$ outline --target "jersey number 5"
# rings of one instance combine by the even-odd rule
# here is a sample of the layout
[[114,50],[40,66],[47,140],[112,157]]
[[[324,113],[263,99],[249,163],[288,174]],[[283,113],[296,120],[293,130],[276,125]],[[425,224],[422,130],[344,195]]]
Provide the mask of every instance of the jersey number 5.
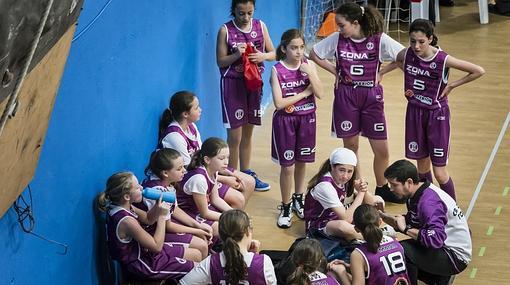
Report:
[[381,255],[380,260],[383,265],[386,272],[388,276],[405,271],[406,269],[404,259],[401,253],[399,252],[395,252],[390,254],[386,256],[382,256]]
[[422,80],[415,79],[413,83],[413,87],[415,90],[419,90],[421,91],[425,90],[425,82]]

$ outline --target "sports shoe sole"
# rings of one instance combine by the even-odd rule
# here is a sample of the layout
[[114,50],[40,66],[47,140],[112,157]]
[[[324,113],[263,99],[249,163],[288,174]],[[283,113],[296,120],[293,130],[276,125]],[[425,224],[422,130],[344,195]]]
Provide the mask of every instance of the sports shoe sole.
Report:
[[269,186],[262,188],[255,188],[255,190],[253,191],[260,192],[265,192],[269,190],[270,190],[271,187]]

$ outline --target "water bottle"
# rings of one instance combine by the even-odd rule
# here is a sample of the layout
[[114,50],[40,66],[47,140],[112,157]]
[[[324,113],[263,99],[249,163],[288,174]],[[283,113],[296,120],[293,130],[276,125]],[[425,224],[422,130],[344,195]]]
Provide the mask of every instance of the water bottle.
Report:
[[162,201],[170,203],[174,203],[175,201],[175,192],[171,191],[172,192],[164,192],[159,189],[155,188],[144,188],[142,192],[143,197],[147,199],[155,200],[158,201],[162,194]]

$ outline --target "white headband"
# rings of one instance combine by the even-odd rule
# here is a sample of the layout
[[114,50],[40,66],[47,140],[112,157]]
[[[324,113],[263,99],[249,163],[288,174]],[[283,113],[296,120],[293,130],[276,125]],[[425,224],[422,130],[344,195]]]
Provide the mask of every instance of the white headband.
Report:
[[361,10],[362,17],[364,14],[365,10],[363,6],[360,6]]
[[333,165],[338,164],[342,164],[356,166],[357,164],[357,159],[356,155],[352,150],[345,148],[337,148],[331,153],[330,158],[330,164]]

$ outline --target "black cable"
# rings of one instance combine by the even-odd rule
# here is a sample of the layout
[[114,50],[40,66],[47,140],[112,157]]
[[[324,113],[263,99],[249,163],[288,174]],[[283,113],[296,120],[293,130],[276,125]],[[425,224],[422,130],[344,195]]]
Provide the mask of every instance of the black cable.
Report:
[[33,232],[33,230],[35,227],[35,219],[32,211],[33,207],[33,203],[31,190],[30,185],[27,186],[29,195],[29,204],[25,199],[21,193],[13,204],[13,207],[16,213],[21,229],[26,233],[34,235],[36,237],[46,241],[50,243],[56,244],[64,248],[64,252],[57,252],[62,255],[66,255],[68,250],[68,245],[54,240],[49,239],[45,237]]

